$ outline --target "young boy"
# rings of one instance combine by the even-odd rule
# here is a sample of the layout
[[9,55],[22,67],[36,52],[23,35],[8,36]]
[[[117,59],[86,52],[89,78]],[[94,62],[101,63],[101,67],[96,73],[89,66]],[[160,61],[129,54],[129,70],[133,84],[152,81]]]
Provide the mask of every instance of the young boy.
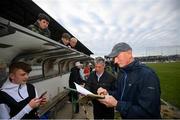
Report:
[[46,102],[46,98],[42,97],[43,98],[37,98],[37,92],[35,88],[32,84],[27,83],[28,77],[29,72],[32,70],[30,66],[30,65],[27,64],[23,62],[19,62],[15,63],[12,63],[9,68],[9,77],[5,83],[3,85],[0,91],[0,119],[38,119],[39,117],[37,113],[37,109],[41,104],[45,104]]
[[32,25],[28,26],[28,30],[29,29],[35,32],[50,38],[51,33],[50,32],[48,28],[49,22],[50,22],[50,18],[46,15],[42,13],[41,12],[38,16],[38,20]]

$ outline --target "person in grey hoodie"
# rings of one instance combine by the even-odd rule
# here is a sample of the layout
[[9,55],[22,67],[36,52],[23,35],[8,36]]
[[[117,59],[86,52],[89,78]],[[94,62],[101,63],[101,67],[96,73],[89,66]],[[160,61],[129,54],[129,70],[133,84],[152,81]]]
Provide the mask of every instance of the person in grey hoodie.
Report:
[[28,77],[28,75],[31,70],[31,66],[23,62],[18,62],[16,63],[12,63],[9,68],[9,77],[5,83],[3,85],[0,90],[0,119],[38,119],[37,109],[41,104],[45,104],[46,102],[46,97],[38,98],[37,92],[35,88],[32,84],[27,83]]

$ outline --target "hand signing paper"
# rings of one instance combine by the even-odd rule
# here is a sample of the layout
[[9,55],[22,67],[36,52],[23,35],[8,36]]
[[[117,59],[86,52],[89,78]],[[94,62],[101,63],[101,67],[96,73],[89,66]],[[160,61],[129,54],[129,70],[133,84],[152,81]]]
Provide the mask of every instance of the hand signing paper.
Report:
[[108,107],[113,107],[117,106],[118,101],[112,96],[111,95],[107,95],[106,94],[105,99],[98,99],[100,102],[104,104]]
[[107,95],[108,94],[107,90],[101,87],[100,88],[99,87],[97,91],[98,95]]

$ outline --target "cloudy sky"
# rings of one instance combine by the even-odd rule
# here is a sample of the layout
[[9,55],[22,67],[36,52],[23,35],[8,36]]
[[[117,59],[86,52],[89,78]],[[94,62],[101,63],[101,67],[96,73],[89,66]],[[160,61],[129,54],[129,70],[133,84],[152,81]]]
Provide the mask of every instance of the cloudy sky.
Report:
[[133,49],[135,56],[156,55],[180,54],[180,0],[32,0],[37,4],[44,10],[52,17],[56,20],[77,38],[94,53],[94,56],[103,56],[109,54],[113,46],[117,43],[121,42],[125,42],[131,45]]

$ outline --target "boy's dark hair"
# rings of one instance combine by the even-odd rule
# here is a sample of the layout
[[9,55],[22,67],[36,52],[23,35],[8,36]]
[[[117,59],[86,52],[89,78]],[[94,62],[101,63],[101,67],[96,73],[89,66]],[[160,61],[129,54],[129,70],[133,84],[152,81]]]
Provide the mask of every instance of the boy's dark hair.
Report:
[[44,19],[49,22],[50,22],[50,20],[49,16],[45,15],[47,14],[41,13],[38,15],[38,20],[40,20]]
[[72,37],[67,33],[63,33],[62,36],[62,38],[69,39]]
[[9,67],[9,73],[13,73],[14,72],[18,69],[22,69],[23,70],[27,73],[31,72],[32,69],[30,65],[26,63],[22,62],[14,62],[16,63],[12,63]]

